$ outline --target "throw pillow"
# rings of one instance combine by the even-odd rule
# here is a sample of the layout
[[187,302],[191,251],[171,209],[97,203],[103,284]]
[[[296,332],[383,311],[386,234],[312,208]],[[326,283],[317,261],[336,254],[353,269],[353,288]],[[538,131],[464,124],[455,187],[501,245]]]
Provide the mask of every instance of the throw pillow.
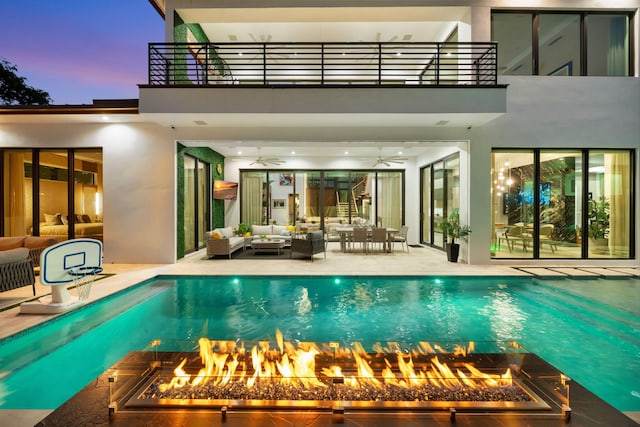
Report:
[[64,225],[68,225],[68,216],[66,215],[59,215],[59,218],[62,224]]
[[212,233],[212,237],[215,239],[222,239],[222,234],[216,231],[215,231]]
[[59,216],[59,214],[46,214],[45,212],[44,217],[45,221],[45,225],[60,225],[61,223]]
[[0,253],[0,264],[7,264],[25,260],[28,258],[29,253],[29,249],[21,247],[2,251]]
[[90,223],[92,222],[90,216],[87,214],[83,214],[82,217],[82,222],[86,223]]
[[280,235],[285,236],[291,236],[291,231],[287,230],[282,230],[280,234]]

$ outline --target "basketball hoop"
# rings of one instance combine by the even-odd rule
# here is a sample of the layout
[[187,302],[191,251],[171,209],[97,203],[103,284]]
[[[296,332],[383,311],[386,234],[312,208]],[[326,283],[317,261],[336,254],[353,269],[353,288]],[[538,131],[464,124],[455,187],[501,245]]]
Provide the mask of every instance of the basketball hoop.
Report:
[[88,299],[91,289],[92,284],[99,273],[102,272],[102,268],[97,266],[83,266],[68,271],[67,274],[73,277],[73,287],[75,287],[79,301],[85,301]]
[[[36,301],[23,302],[20,307],[20,312],[30,314],[54,314],[66,312],[86,303],[93,283],[96,277],[102,270],[102,242],[94,239],[71,239],[48,247],[42,252],[40,263],[41,267],[40,276],[40,283],[44,286],[51,286],[51,295],[40,298]],[[77,297],[72,296],[66,287],[72,283],[76,289]]]

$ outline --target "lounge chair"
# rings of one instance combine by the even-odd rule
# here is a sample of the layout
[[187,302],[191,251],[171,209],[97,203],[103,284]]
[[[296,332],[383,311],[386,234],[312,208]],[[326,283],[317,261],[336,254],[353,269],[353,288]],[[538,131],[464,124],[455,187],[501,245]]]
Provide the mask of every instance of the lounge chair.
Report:
[[326,242],[324,238],[324,234],[322,230],[318,230],[307,234],[306,238],[292,238],[291,243],[290,258],[292,258],[294,252],[302,254],[310,257],[313,262],[313,255],[319,253],[323,253],[326,260]]

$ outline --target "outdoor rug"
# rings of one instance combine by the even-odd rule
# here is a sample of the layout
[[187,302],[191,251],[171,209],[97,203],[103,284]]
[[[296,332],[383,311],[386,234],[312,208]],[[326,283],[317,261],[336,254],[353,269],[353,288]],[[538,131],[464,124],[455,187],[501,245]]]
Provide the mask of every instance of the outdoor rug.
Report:
[[[278,254],[276,250],[263,250],[257,251],[251,248],[248,248],[244,250],[238,250],[231,254],[231,259],[264,260],[287,260],[291,259],[310,260],[310,257],[295,252],[290,259],[290,248],[284,248],[280,250],[280,254]],[[225,254],[220,256],[216,256],[210,259],[229,259]]]

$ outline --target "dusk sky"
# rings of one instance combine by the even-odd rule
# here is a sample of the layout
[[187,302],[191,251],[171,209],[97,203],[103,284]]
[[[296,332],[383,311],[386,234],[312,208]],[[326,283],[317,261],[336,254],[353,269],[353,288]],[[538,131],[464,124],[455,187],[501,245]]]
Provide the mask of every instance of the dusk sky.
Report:
[[139,97],[137,85],[147,83],[147,52],[148,42],[164,42],[164,21],[147,0],[0,0],[0,16],[2,20],[0,27],[0,57],[7,60],[18,68],[18,75],[25,77],[29,86],[48,92],[56,105],[69,104],[91,104],[93,99],[119,99]]

